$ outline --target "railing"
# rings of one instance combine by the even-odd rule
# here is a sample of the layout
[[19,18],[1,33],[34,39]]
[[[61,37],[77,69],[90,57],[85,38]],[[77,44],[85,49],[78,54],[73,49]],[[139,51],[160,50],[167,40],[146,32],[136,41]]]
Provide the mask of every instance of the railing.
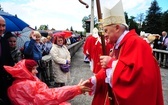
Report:
[[41,72],[41,74],[40,79],[44,82],[49,86],[52,84],[50,83],[54,81],[53,79],[53,75],[52,71],[53,73],[52,66],[52,60],[50,55],[46,55],[42,57],[42,63],[41,61],[43,69]]
[[[49,85],[53,84],[51,82],[53,81],[52,68],[52,59],[50,55],[46,55],[42,57],[42,61],[43,65],[44,66],[46,71],[44,71],[42,76],[43,77],[39,78],[47,84]],[[168,66],[168,57],[167,59],[168,55],[168,51],[156,49],[153,49],[153,53],[156,58],[157,59],[160,66],[164,67]],[[68,46],[68,50],[70,51],[71,57],[74,55],[83,44],[84,41],[82,40],[80,41]]]
[[168,66],[168,51],[165,50],[153,49],[153,52],[156,59],[157,59],[160,66],[164,67]]
[[77,42],[68,46],[67,46],[69,51],[71,55],[72,58],[74,55],[83,44],[84,42],[84,40],[81,40]]

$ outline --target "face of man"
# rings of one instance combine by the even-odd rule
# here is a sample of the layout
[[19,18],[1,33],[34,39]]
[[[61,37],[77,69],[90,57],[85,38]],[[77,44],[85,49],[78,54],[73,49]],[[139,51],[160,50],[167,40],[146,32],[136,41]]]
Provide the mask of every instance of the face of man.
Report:
[[111,44],[116,43],[117,39],[118,41],[119,35],[119,25],[107,25],[109,26],[105,26],[104,29],[104,34],[105,38],[109,44],[110,42]]
[[3,36],[1,35],[5,32],[6,26],[5,25],[5,21],[0,15],[0,36]]
[[162,36],[166,36],[167,34],[164,30],[162,33]]

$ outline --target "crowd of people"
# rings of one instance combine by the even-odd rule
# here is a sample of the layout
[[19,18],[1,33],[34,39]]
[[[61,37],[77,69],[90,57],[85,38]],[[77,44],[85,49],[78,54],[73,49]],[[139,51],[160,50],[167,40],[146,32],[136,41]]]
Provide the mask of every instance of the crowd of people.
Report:
[[[92,105],[164,105],[163,99],[162,86],[160,71],[160,68],[156,59],[154,58],[151,46],[138,35],[134,30],[130,30],[126,23],[121,0],[120,0],[111,8],[105,6],[103,9],[103,26],[106,55],[104,55],[101,47],[102,43],[98,34],[97,31],[88,37],[83,47],[84,48],[83,53],[88,57],[91,62],[92,66],[91,70],[93,71],[94,75],[85,80],[81,80],[78,85],[66,86],[67,79],[70,77],[70,73],[69,69],[71,62],[71,57],[66,45],[66,41],[64,35],[60,34],[54,37],[48,36],[44,39],[38,31],[32,31],[30,35],[30,40],[25,43],[21,53],[16,47],[16,37],[9,33],[6,36],[2,37],[5,31],[5,19],[0,15],[0,105],[22,105],[26,103],[33,105],[71,105],[67,101],[78,95],[88,93],[93,96]],[[51,55],[55,88],[50,88],[43,82],[39,79],[41,59],[43,55]],[[168,38],[167,33],[163,30],[162,36],[158,42],[160,49],[166,50],[167,48],[165,45]]]
[[162,31],[162,34],[161,32],[162,35],[156,34],[146,33],[142,31],[141,31],[140,35],[143,39],[147,41],[147,44],[148,42],[151,46],[151,48],[156,49],[164,50],[168,51],[168,36],[166,31]]
[[[150,45],[152,49],[156,49],[164,51],[168,51],[168,36],[166,31],[162,31],[161,35],[157,34],[154,34],[146,33],[142,31],[140,34],[140,35],[148,44],[149,42],[149,46]],[[165,63],[167,68],[168,66],[168,54],[166,54],[166,59],[165,57],[166,61],[166,62],[163,62],[164,58],[164,53],[160,52],[161,54],[161,58],[159,58],[159,53],[157,53],[155,57],[157,58],[157,60],[161,59],[161,62],[160,64],[162,67],[163,63]]]
[[[83,81],[80,81],[78,85],[70,86],[65,86],[65,83],[70,75],[70,71],[65,72],[60,69],[60,65],[66,64],[70,65],[71,57],[66,45],[66,40],[63,33],[56,36],[52,37],[52,33],[45,37],[42,36],[39,31],[33,30],[30,34],[30,40],[25,42],[23,48],[18,49],[16,44],[17,42],[17,38],[12,32],[8,32],[4,33],[6,28],[5,20],[1,15],[0,18],[0,72],[0,105],[22,105],[26,103],[32,104],[43,105],[47,104],[66,105],[71,105],[67,102],[64,102],[80,94],[82,94],[91,90],[90,88],[85,86]],[[49,88],[47,84],[41,81],[39,77],[42,70],[40,66],[41,66],[41,61],[43,56],[50,55],[53,57],[52,62],[54,79],[55,83],[53,88]]]

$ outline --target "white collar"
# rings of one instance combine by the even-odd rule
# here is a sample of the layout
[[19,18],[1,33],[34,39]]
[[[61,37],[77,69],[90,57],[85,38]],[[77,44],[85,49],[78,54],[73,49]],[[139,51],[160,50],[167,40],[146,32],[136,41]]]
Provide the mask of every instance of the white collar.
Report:
[[118,39],[116,43],[115,44],[115,49],[118,49],[120,43],[123,39],[125,36],[129,31],[125,30],[122,34]]

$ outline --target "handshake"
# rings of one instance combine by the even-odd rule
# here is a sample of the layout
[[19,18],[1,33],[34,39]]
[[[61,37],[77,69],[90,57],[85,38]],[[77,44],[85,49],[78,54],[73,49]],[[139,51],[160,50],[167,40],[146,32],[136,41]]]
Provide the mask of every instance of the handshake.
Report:
[[86,93],[84,92],[89,92],[93,90],[90,88],[90,87],[92,83],[91,83],[89,79],[84,81],[83,82],[82,78],[78,84],[79,88],[81,89],[81,93],[85,95]]

